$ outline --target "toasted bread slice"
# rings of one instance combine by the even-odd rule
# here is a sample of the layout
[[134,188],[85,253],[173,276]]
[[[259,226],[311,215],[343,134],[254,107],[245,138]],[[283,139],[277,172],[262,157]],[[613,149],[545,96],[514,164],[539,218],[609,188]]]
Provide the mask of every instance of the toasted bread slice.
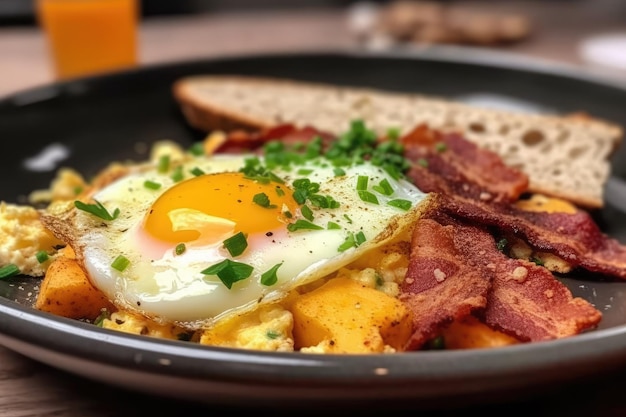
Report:
[[173,92],[189,124],[204,131],[241,129],[256,130],[284,123],[292,123],[299,126],[313,126],[323,131],[338,134],[347,130],[352,119],[361,119],[378,134],[385,134],[391,127],[405,132],[424,122],[434,129],[460,132],[469,140],[500,155],[507,164],[520,169],[530,177],[530,191],[565,199],[579,206],[592,209],[602,207],[604,203],[603,188],[610,174],[610,157],[622,141],[623,133],[621,126],[583,115],[563,116],[532,114],[482,108],[445,99],[415,94],[404,94],[367,88],[324,84],[282,79],[216,75],[198,75],[180,79],[173,85]]

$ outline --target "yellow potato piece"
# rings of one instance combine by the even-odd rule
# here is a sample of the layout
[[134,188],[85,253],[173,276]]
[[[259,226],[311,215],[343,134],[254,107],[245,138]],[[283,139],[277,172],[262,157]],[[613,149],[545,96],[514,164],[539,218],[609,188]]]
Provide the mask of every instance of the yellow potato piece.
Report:
[[412,324],[410,312],[400,301],[380,291],[363,285],[349,278],[336,278],[329,281],[319,288],[295,298],[290,308],[294,318],[293,336],[296,349],[313,347],[324,344],[326,353],[377,353],[388,351],[388,346],[396,350],[402,350],[412,332]]
[[518,340],[501,332],[492,329],[483,323],[473,317],[469,317],[461,321],[456,321],[447,326],[442,333],[446,349],[462,349],[485,348],[506,346],[519,343]]
[[95,319],[105,307],[111,311],[113,307],[107,298],[91,284],[83,270],[75,259],[62,256],[55,259],[50,265],[42,282],[35,305],[37,309],[57,315],[75,319]]

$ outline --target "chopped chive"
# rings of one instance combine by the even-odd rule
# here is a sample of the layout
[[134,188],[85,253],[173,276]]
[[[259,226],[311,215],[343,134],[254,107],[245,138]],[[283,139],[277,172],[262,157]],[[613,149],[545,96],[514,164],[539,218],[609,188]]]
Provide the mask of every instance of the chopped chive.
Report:
[[124,256],[119,254],[111,264],[111,267],[115,269],[120,272],[124,271],[128,266],[130,264],[130,260]]
[[285,210],[283,213],[285,217],[290,219],[293,218],[293,214],[288,210]]
[[160,173],[165,173],[169,171],[170,165],[170,156],[171,155],[167,154],[161,156],[158,161],[157,170]]
[[447,145],[443,142],[439,142],[435,144],[435,150],[439,153],[443,152],[447,150]]
[[335,176],[342,176],[346,175],[346,171],[344,169],[337,167],[336,169],[335,167],[333,171]]
[[390,206],[398,208],[403,210],[406,211],[410,209],[412,205],[412,202],[408,200],[400,199],[393,199],[395,200],[390,200],[387,204]]
[[248,245],[246,237],[243,232],[239,232],[223,241],[224,246],[233,257],[241,255],[247,247]]
[[266,337],[271,340],[273,340],[279,338],[281,334],[280,332],[273,330],[268,330],[266,333]]
[[364,231],[359,231],[355,236],[355,238],[356,246],[360,246],[362,244],[366,241],[366,238],[363,232]]
[[314,215],[312,211],[307,205],[303,205],[301,208],[301,212],[302,214],[307,220],[312,221],[313,221]]
[[175,248],[175,254],[178,255],[182,255],[186,250],[186,245],[183,243],[179,243]]
[[19,268],[17,265],[13,264],[8,264],[0,268],[0,279],[2,279],[14,276],[19,274],[20,272]]
[[320,230],[324,228],[320,226],[310,222],[306,220],[299,219],[294,223],[292,223],[288,224],[287,229],[292,232],[294,231],[303,230]]
[[297,172],[297,174],[302,175],[307,175],[312,173],[314,171],[311,169],[299,169]]
[[82,201],[76,200],[74,204],[76,208],[94,215],[104,220],[110,221],[116,219],[119,215],[121,211],[117,207],[111,215],[106,208],[99,202],[95,200],[95,204],[91,204],[83,203]]
[[367,190],[368,180],[369,182],[369,177],[365,176],[358,176],[357,182],[356,189],[360,191],[365,190]]
[[353,247],[356,247],[356,243],[354,235],[355,234],[349,233],[344,242],[339,246],[337,250],[340,252],[343,252]]
[[37,261],[41,264],[45,262],[49,259],[49,256],[47,252],[42,250],[40,251],[38,251],[35,256],[36,256]]
[[282,262],[275,265],[267,271],[262,274],[261,277],[261,284],[267,286],[271,286],[277,283],[278,279],[277,275],[277,271],[283,263]]
[[375,204],[379,204],[377,197],[372,193],[368,191],[362,190],[358,190],[358,194],[361,200],[370,203]]
[[396,127],[392,127],[388,129],[386,135],[388,139],[393,140],[397,140],[400,136],[400,129]]
[[193,155],[196,156],[200,156],[204,154],[204,146],[203,142],[196,142],[189,148],[189,152]]
[[387,179],[383,179],[379,184],[372,187],[373,189],[383,195],[389,196],[393,194],[394,192],[393,188]]
[[174,182],[179,182],[183,180],[184,179],[184,175],[182,165],[181,167],[180,165],[175,167],[170,177]]
[[343,217],[347,220],[350,225],[351,223],[352,225],[353,221],[347,214],[344,214]]
[[260,206],[264,208],[276,208],[276,205],[270,203],[269,197],[264,193],[258,193],[253,196],[253,202]]
[[250,276],[253,270],[253,267],[247,264],[226,259],[205,269],[200,273],[207,275],[216,275],[228,289],[231,289],[233,284],[238,281],[244,280]]
[[194,168],[190,170],[190,173],[195,176],[200,176],[206,173],[201,169],[198,167],[194,167]]
[[327,224],[327,229],[330,230],[334,230],[341,229],[341,226],[335,222],[329,221]]
[[279,186],[276,186],[275,191],[276,189],[276,194],[281,197],[285,195],[285,191]]
[[110,319],[110,313],[107,308],[102,308],[99,315],[94,319],[93,324],[98,327],[103,327],[104,320],[106,319]]
[[161,184],[160,183],[149,180],[146,180],[143,185],[144,185],[145,188],[155,190],[159,189],[161,186]]

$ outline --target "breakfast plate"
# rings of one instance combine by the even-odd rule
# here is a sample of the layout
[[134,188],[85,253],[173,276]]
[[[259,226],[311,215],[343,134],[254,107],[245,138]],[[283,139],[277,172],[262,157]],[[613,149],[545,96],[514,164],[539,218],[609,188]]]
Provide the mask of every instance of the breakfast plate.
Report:
[[[490,349],[410,352],[384,355],[320,355],[253,351],[201,346],[181,341],[159,340],[102,329],[90,324],[47,314],[31,308],[38,281],[19,276],[0,282],[0,343],[31,358],[83,377],[142,392],[215,404],[239,404],[253,400],[256,407],[298,404],[303,401],[327,404],[382,402],[409,403],[414,407],[438,407],[454,398],[457,403],[513,398],[544,391],[553,385],[592,377],[626,364],[626,284],[578,276],[563,279],[574,295],[583,297],[604,313],[600,328],[570,338]],[[58,167],[71,166],[89,178],[112,161],[145,159],[152,143],[167,138],[189,146],[206,135],[188,126],[172,96],[171,85],[181,77],[194,74],[231,74],[271,76],[430,94],[487,106],[525,111],[566,113],[583,111],[625,126],[626,85],[549,62],[514,59],[506,55],[459,49],[436,48],[415,52],[333,52],[255,55],[179,62],[46,85],[0,99],[0,135],[15,149],[0,167],[0,200],[23,204],[29,191],[47,188]],[[604,231],[626,243],[626,163],[626,148],[620,148],[614,156],[613,174],[607,186],[607,206],[591,214]]]

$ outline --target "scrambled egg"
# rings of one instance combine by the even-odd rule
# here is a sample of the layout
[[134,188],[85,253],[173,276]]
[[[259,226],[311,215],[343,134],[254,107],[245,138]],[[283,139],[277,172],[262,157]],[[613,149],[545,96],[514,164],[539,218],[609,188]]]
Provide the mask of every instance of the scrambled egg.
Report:
[[38,211],[32,207],[9,204],[0,201],[0,265],[15,264],[23,274],[34,276],[43,276],[49,262],[39,263],[36,256],[39,251],[46,251],[49,255],[51,260],[55,255],[56,251],[55,247],[64,245],[64,243],[56,238],[40,223]]

